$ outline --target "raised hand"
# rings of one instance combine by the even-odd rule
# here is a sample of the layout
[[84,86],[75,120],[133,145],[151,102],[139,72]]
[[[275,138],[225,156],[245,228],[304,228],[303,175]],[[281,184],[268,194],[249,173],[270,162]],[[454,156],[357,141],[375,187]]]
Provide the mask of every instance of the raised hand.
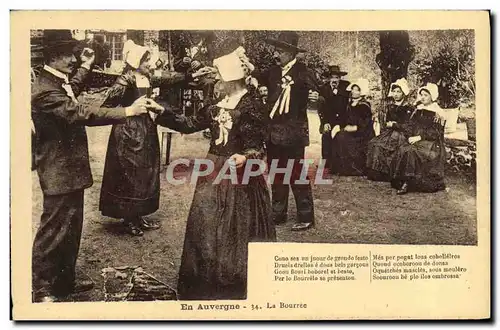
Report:
[[214,69],[209,67],[204,67],[197,70],[197,71],[192,74],[193,78],[196,78],[210,74],[214,72]]
[[84,48],[80,56],[81,61],[83,66],[91,67],[95,60],[95,53],[92,49],[88,48]]

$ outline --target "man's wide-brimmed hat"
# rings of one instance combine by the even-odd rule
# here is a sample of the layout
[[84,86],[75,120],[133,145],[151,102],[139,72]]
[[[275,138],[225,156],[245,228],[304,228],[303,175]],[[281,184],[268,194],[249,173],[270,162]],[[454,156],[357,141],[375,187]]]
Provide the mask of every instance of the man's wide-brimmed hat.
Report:
[[338,65],[329,64],[328,66],[328,70],[327,74],[331,76],[332,75],[336,75],[343,76],[347,75],[347,72],[345,71],[340,70],[340,66]]
[[306,52],[306,50],[298,47],[298,43],[299,37],[298,33],[294,31],[284,31],[279,34],[279,35],[277,39],[272,38],[268,38],[267,37],[266,42],[274,46],[282,49],[286,49],[293,50],[299,52]]
[[43,32],[42,45],[39,47],[45,50],[51,50],[61,48],[66,48],[70,49],[78,45],[79,41],[74,38],[71,30],[44,30]]

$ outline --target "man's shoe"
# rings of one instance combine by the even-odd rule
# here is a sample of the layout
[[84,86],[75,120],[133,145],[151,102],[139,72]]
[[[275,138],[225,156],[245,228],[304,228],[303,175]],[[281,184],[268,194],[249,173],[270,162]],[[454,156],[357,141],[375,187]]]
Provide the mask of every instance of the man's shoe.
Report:
[[404,182],[400,189],[397,190],[397,195],[403,195],[407,193],[408,193],[408,184],[405,182]]
[[37,303],[50,303],[57,302],[57,298],[54,296],[48,295],[46,296],[39,296],[34,298],[34,302]]
[[292,226],[291,230],[294,231],[303,231],[308,230],[314,227],[314,224],[310,222],[308,223],[297,223]]
[[93,281],[89,279],[84,279],[86,280],[80,280],[76,282],[74,287],[73,289],[73,293],[80,293],[92,290],[93,289],[95,284],[94,283]]

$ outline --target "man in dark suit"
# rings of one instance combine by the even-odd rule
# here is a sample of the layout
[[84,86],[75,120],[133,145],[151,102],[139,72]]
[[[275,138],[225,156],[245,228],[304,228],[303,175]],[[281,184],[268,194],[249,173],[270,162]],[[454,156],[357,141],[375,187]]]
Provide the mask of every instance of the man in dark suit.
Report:
[[325,169],[331,170],[331,152],[332,144],[331,130],[337,125],[342,125],[345,120],[346,113],[349,100],[349,93],[345,90],[349,86],[349,82],[341,79],[348,73],[344,71],[341,71],[338,65],[330,65],[328,73],[328,82],[320,89],[320,94],[324,101],[321,104],[318,110],[318,114],[320,119],[320,126],[319,130],[322,135],[322,158],[326,160]]
[[105,125],[124,121],[126,117],[146,113],[148,108],[156,108],[157,104],[150,100],[142,98],[129,107],[109,109],[86,106],[76,100],[83,88],[83,82],[89,73],[94,61],[93,51],[87,48],[83,51],[81,57],[81,67],[76,70],[72,78],[67,78],[72,72],[77,61],[74,55],[76,41],[69,30],[44,30],[43,50],[45,65],[32,85],[31,104],[31,112],[35,130],[35,158],[40,184],[43,194],[43,212],[34,241],[32,255],[33,301],[54,301],[71,293],[88,290],[93,287],[93,281],[87,280],[77,283],[75,276],[75,268],[80,242],[83,220],[84,190],[93,184],[89,161],[88,146],[85,125]]
[[305,147],[309,145],[309,137],[307,113],[308,101],[312,91],[319,91],[319,86],[313,73],[308,69],[304,63],[297,61],[297,54],[304,51],[298,47],[298,33],[291,31],[285,31],[280,34],[278,38],[267,41],[275,47],[275,57],[278,65],[271,67],[268,71],[257,76],[260,84],[267,86],[269,95],[268,104],[270,120],[269,135],[267,145],[267,159],[270,172],[272,172],[273,162],[277,163],[277,167],[281,169],[286,168],[293,162],[293,167],[289,183],[285,175],[277,175],[272,183],[272,197],[273,219],[276,224],[281,224],[287,221],[288,198],[290,185],[294,195],[297,207],[297,223],[293,225],[292,230],[297,231],[311,229],[314,225],[314,207],[311,187],[310,183],[296,183],[301,177],[305,153]]

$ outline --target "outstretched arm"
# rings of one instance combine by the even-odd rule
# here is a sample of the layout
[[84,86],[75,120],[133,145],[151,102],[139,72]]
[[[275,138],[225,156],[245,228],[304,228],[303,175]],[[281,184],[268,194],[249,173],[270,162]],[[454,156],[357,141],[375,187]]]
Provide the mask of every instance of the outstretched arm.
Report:
[[210,111],[209,106],[205,106],[205,107],[197,111],[197,115],[187,116],[178,114],[174,112],[175,107],[168,107],[157,117],[155,121],[158,125],[166,127],[185,134],[189,134],[204,130],[210,127],[211,119],[209,113]]
[[69,97],[61,91],[55,90],[50,90],[34,96],[32,100],[32,108],[37,109],[42,112],[51,114],[63,120],[69,124],[75,124],[79,123],[82,125],[96,126],[105,125],[122,122],[126,117],[126,109],[122,107],[111,108],[107,107],[101,107],[98,105],[93,106],[75,102]]

